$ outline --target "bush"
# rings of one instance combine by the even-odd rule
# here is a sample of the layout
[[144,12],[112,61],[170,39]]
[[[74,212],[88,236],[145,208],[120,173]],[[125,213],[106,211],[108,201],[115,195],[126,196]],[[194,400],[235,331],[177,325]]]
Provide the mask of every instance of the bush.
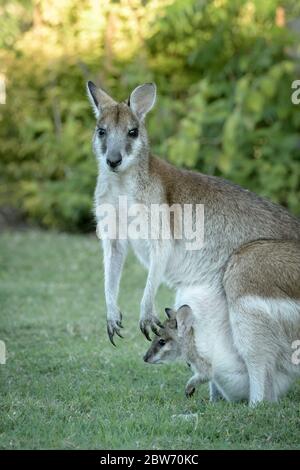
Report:
[[[178,165],[225,177],[283,204],[300,215],[300,145],[299,141],[300,119],[299,108],[291,103],[291,83],[296,79],[295,40],[289,28],[278,22],[279,1],[205,0],[150,0],[91,2],[87,0],[81,2],[80,9],[76,0],[32,0],[2,5],[6,28],[0,34],[2,45],[0,59],[7,84],[7,104],[0,107],[0,139],[1,202],[19,207],[28,217],[44,226],[70,230],[89,230],[92,226],[92,197],[95,184],[96,170],[90,143],[94,121],[86,96],[84,82],[90,78],[101,84],[117,98],[123,99],[139,82],[156,80],[159,91],[159,104],[149,119],[149,130],[155,152]],[[284,4],[286,17],[300,15],[298,6],[291,1]]]

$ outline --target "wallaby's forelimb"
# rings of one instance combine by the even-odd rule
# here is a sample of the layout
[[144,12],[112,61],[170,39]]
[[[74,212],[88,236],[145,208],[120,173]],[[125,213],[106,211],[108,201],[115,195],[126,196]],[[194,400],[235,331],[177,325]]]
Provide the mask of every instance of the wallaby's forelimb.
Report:
[[117,305],[119,287],[123,264],[124,262],[127,250],[127,242],[123,240],[116,240],[104,239],[103,242],[105,281],[105,294],[107,310],[107,330],[110,341],[115,346],[113,336],[116,334],[121,337],[120,328],[122,328],[122,315]]
[[157,326],[162,327],[162,325],[155,313],[155,305],[154,305],[156,293],[163,279],[163,275],[165,270],[169,255],[168,242],[154,241],[151,243],[150,256],[150,264],[145,288],[141,303],[140,324],[140,329],[149,341],[151,341],[149,334],[150,329],[158,336],[158,330]]
[[185,393],[187,397],[191,397],[194,393],[197,386],[203,383],[206,383],[207,381],[207,376],[203,377],[201,373],[196,372],[188,381],[185,388]]

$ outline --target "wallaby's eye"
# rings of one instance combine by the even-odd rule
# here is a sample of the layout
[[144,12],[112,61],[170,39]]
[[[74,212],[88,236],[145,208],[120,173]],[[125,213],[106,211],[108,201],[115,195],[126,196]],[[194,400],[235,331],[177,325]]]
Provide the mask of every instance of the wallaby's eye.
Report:
[[159,342],[160,345],[163,346],[167,343],[166,342],[164,339],[160,339]]
[[139,132],[138,133],[138,128],[134,128],[130,130],[129,129],[128,134],[131,138],[132,137],[136,138],[137,137]]
[[102,137],[103,136],[106,134],[106,130],[103,128],[98,128],[97,131],[98,136]]

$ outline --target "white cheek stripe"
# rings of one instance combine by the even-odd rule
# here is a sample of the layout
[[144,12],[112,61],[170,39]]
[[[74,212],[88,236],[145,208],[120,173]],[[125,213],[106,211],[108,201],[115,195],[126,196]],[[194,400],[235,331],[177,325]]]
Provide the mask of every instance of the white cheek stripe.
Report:
[[162,347],[153,357],[152,360],[155,361],[159,361],[164,360],[164,354],[168,351],[172,350],[172,348],[168,343]]
[[239,301],[241,308],[247,311],[251,310],[256,311],[262,311],[269,316],[277,320],[280,320],[298,323],[300,326],[300,301],[295,299],[287,299],[265,298],[258,296],[252,296],[251,295],[242,297]]

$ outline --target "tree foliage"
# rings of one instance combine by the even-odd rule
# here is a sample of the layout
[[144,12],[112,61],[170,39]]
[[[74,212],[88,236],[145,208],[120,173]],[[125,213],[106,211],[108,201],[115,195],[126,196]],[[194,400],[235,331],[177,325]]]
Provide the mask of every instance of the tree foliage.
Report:
[[0,3],[0,72],[6,77],[7,99],[5,105],[0,105],[0,171],[1,177],[0,202],[17,206],[30,218],[45,226],[69,230],[90,229],[92,222],[91,209],[96,170],[90,143],[94,121],[86,98],[85,81],[91,78],[117,98],[124,99],[138,83],[154,80],[158,85],[159,103],[149,118],[148,127],[155,152],[177,165],[212,174],[221,175],[287,206],[296,214],[300,214],[300,107],[291,103],[291,85],[300,73],[296,38],[288,19],[300,16],[299,6],[295,1],[261,0],[83,0],[79,3],[74,0],[14,0]]

